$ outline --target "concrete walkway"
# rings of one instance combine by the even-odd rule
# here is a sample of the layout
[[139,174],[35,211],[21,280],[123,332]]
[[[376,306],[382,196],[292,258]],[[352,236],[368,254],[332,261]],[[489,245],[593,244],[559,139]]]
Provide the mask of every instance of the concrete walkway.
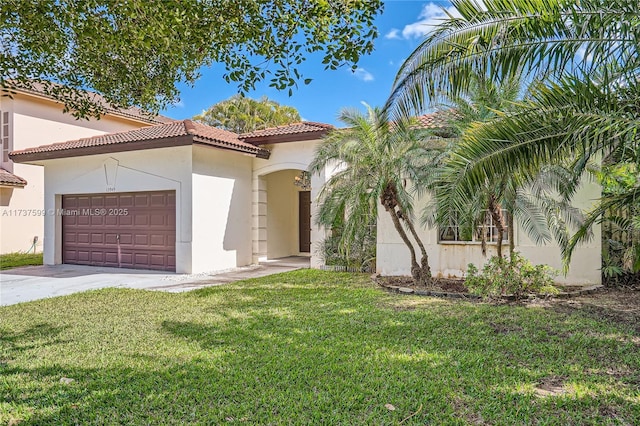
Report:
[[165,272],[86,266],[78,265],[32,266],[0,271],[0,306],[13,304],[109,287],[153,290],[171,292],[182,292],[204,287],[221,285],[241,280],[260,277],[309,267],[309,258],[300,256],[265,261],[259,264],[226,271],[198,274],[169,274]]

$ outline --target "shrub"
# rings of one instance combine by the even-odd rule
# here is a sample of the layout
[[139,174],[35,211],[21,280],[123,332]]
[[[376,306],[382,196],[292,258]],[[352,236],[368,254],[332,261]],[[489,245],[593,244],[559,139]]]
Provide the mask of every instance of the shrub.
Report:
[[375,226],[362,226],[361,231],[355,237],[353,241],[343,241],[339,228],[334,228],[330,236],[320,243],[321,245],[320,255],[326,266],[338,266],[352,271],[371,272],[375,271],[376,249],[376,230]]
[[553,279],[558,273],[547,265],[533,265],[517,252],[513,252],[510,259],[493,256],[484,266],[480,272],[474,264],[468,265],[465,283],[470,292],[485,297],[496,297],[511,294],[518,298],[527,293],[556,294],[560,291],[553,284]]

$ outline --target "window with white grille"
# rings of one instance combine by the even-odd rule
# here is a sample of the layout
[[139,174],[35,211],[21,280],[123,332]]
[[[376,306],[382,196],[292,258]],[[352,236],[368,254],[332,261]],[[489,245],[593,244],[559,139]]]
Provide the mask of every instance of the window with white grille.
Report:
[[[457,215],[453,215],[449,226],[439,227],[439,242],[481,242],[483,233],[484,233],[486,242],[498,242],[498,230],[496,224],[488,211],[485,211],[485,219],[483,225],[477,226],[475,230]],[[504,231],[502,241],[508,243],[508,211],[503,209],[502,214],[504,221]]]
[[9,153],[11,150],[10,126],[9,125],[9,112],[4,111],[0,111],[0,135],[1,151],[0,162],[3,164],[10,164]]

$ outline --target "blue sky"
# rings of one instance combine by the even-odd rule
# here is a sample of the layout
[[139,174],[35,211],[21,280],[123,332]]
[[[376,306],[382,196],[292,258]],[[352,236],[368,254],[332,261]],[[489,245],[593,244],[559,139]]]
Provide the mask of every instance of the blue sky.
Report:
[[[303,119],[339,125],[336,116],[342,107],[351,107],[362,108],[362,101],[374,106],[383,105],[389,95],[395,75],[403,61],[412,52],[432,26],[445,16],[442,11],[442,7],[450,7],[449,1],[434,1],[394,0],[385,2],[384,12],[378,18],[376,23],[380,34],[375,43],[375,50],[371,55],[362,57],[354,74],[349,68],[343,68],[333,71],[325,71],[319,57],[309,57],[301,70],[305,78],[313,78],[311,84],[307,86],[302,85],[289,97],[287,91],[279,91],[268,87],[268,82],[263,82],[247,95],[256,99],[264,95],[282,104],[294,106],[299,110]],[[191,87],[183,84],[179,86],[181,90],[180,102],[160,113],[176,119],[189,118],[212,105],[237,93],[237,86],[223,81],[224,65],[203,69],[201,78]]]

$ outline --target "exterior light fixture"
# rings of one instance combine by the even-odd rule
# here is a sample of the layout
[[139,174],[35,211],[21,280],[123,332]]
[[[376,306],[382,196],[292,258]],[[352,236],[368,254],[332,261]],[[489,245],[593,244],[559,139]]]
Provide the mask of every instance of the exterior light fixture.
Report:
[[305,171],[301,171],[299,175],[295,176],[294,181],[294,185],[299,187],[304,190],[310,190],[311,188],[311,176],[309,172]]

